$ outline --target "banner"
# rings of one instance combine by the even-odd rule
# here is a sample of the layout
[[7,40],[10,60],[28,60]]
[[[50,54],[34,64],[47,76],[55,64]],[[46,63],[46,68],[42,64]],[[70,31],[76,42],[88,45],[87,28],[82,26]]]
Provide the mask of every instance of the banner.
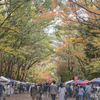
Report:
[[78,77],[76,76],[74,76],[74,83],[76,86],[78,79]]

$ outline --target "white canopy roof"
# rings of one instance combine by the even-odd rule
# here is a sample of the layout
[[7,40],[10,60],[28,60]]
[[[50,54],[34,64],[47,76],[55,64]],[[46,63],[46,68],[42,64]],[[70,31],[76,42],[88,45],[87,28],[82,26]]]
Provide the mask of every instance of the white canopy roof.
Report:
[[3,76],[0,77],[5,80],[5,82],[6,80],[8,84],[9,82],[11,81]]
[[21,82],[20,81],[16,81],[16,83],[20,84]]

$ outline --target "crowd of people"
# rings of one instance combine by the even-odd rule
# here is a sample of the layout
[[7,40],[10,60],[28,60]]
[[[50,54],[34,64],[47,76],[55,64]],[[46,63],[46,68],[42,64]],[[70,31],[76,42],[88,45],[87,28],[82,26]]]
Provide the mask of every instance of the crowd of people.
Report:
[[3,96],[3,100],[6,100],[6,96],[10,97],[11,94],[18,94],[25,93],[29,93],[29,90],[30,84],[21,84],[23,83],[17,84],[10,84],[10,83],[2,85],[4,84],[0,83],[0,100],[1,100],[2,94]]
[[55,81],[52,82],[54,83],[48,84],[50,83],[40,84],[36,85],[36,84],[31,85],[29,90],[31,94],[32,98],[32,100],[42,100],[42,98],[44,98],[43,100],[48,100],[49,96],[52,100],[56,100],[54,99],[57,98],[60,100],[67,100],[67,98],[76,98],[76,100],[100,100],[100,85],[96,86],[96,87],[92,85],[91,86],[88,82],[85,86],[79,86],[78,84],[74,85],[66,85],[62,83],[58,85],[57,85]]
[[71,84],[67,84],[59,83],[61,84],[56,84],[56,81],[51,82],[53,83],[35,84],[36,83],[29,85],[31,84],[25,84],[19,83],[21,84],[16,84],[10,85],[12,84],[2,85],[0,82],[0,100],[1,100],[2,93],[3,95],[3,100],[7,99],[5,97],[5,95],[10,96],[11,94],[11,86],[13,90],[14,95],[15,94],[17,94],[30,93],[30,94],[32,98],[32,100],[49,100],[47,99],[51,98],[51,100],[55,100],[57,98],[60,100],[67,100],[67,98],[76,98],[76,100],[100,100],[100,85],[97,86],[91,85],[88,83],[84,86],[79,86],[78,84],[74,85],[75,84],[69,85]]

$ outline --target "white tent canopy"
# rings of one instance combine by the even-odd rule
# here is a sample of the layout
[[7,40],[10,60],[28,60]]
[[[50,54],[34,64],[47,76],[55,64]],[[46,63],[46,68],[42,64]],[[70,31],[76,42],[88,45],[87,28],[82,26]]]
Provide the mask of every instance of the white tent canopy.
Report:
[[9,82],[11,81],[3,76],[0,77],[8,82]]
[[16,81],[16,83],[20,84],[21,82],[20,81]]

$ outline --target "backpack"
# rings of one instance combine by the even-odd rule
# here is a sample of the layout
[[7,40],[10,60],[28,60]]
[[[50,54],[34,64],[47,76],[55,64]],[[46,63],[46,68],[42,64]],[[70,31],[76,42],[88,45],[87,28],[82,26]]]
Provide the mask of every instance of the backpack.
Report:
[[46,84],[44,87],[44,92],[46,92]]

